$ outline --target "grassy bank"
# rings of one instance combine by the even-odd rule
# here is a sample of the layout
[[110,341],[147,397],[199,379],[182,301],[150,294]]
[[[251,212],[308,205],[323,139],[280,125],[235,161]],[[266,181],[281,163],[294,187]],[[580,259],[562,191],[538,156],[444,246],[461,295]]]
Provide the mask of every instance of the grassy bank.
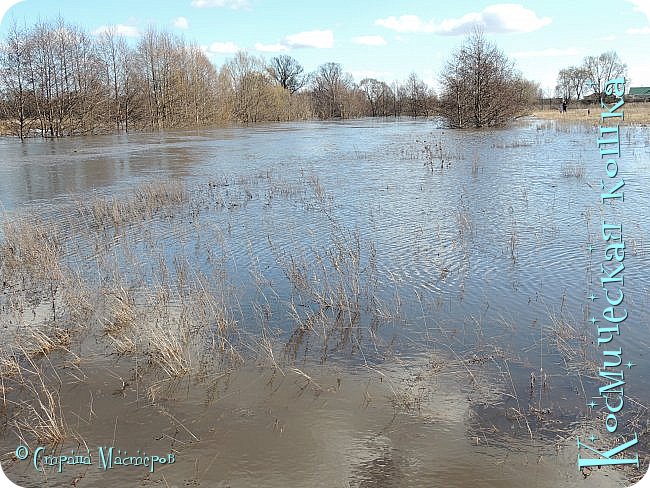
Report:
[[[597,124],[599,120],[600,108],[599,106],[594,105],[589,107],[569,107],[566,113],[562,113],[557,109],[547,109],[535,111],[531,114],[540,119],[555,120],[569,122],[589,122]],[[633,124],[644,125],[650,124],[650,103],[626,103],[623,108],[625,116],[625,122]]]

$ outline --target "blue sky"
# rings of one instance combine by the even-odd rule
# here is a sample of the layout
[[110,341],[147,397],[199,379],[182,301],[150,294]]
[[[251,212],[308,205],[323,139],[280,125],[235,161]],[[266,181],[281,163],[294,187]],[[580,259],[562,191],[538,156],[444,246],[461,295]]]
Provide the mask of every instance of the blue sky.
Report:
[[553,88],[559,68],[580,63],[584,56],[615,49],[626,64],[631,85],[650,86],[650,65],[647,61],[647,53],[650,48],[650,0],[623,0],[615,3],[602,0],[579,1],[558,0],[505,3],[459,0],[452,2],[363,0],[292,1],[286,0],[178,0],[174,1],[132,0],[127,1],[49,0],[0,1],[0,14],[9,7],[0,27],[1,36],[13,20],[29,25],[40,19],[52,19],[60,16],[95,33],[112,24],[136,43],[138,34],[151,25],[166,28],[203,47],[215,64],[220,66],[237,48],[268,58],[281,53],[292,55],[309,71],[328,61],[340,62],[358,81],[368,75],[389,82],[405,80],[410,72],[415,72],[434,87],[445,60],[474,24],[482,24],[487,36],[515,61],[526,77],[540,82],[544,88]]

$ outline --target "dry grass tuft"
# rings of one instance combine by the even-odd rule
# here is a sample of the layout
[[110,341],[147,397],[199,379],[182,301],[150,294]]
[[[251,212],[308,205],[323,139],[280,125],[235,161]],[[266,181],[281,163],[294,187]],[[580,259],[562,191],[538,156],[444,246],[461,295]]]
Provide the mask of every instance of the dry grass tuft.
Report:
[[103,330],[109,334],[114,335],[120,331],[134,324],[137,316],[137,312],[134,298],[131,293],[122,286],[119,286],[112,292],[106,294],[107,298],[111,299],[108,305],[108,313],[109,319]]
[[4,353],[0,358],[0,377],[5,378],[14,377],[19,374],[21,370],[19,362],[17,358],[14,354],[8,354]]
[[49,334],[35,327],[28,327],[25,329],[26,335],[24,340],[25,348],[29,357],[42,356],[46,356],[58,348],[59,341],[56,339],[62,339],[66,342],[69,343],[65,336],[63,331],[59,329],[53,329]]
[[42,378],[40,382],[35,384],[29,383],[22,385],[32,394],[32,402],[23,401],[19,406],[20,415],[15,416],[14,426],[23,438],[26,434],[34,439],[39,443],[56,446],[62,444],[67,436],[67,429],[59,395],[58,393],[48,388]]
[[60,397],[58,391],[49,386],[44,373],[31,358],[25,357],[25,366],[21,366],[15,381],[19,386],[22,393],[20,399],[11,401],[15,410],[12,420],[12,424],[21,439],[31,438],[42,444],[55,446],[61,444],[67,439],[68,431]]
[[60,239],[54,227],[36,219],[22,219],[18,220],[6,219],[3,225],[4,241],[0,247],[0,254],[1,262],[0,271],[5,278],[5,287],[9,280],[15,283],[18,279],[34,281],[39,280],[55,280],[61,277],[61,271],[59,263],[62,252]]
[[163,371],[171,378],[176,378],[184,376],[191,371],[191,365],[186,355],[188,340],[187,332],[183,330],[176,324],[164,324],[158,322],[146,327],[145,331],[145,339],[148,343],[148,355],[152,363],[158,367]]
[[586,168],[584,164],[564,164],[561,169],[561,173],[563,176],[568,178],[573,177],[579,179],[584,179],[586,172]]
[[184,184],[180,181],[161,181],[144,184],[135,189],[132,195],[120,198],[115,197],[99,198],[90,204],[78,203],[78,209],[80,214],[99,228],[113,227],[117,228],[151,217],[163,208],[170,206],[178,205],[187,201],[188,197]]
[[107,336],[111,342],[115,350],[118,355],[131,355],[136,354],[138,349],[135,340],[132,336],[123,334],[115,335],[107,332]]

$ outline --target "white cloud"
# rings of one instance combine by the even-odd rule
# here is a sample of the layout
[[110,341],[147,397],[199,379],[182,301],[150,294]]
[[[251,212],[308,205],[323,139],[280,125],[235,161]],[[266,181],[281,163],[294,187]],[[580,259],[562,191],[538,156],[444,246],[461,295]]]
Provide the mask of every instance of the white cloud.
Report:
[[547,49],[527,51],[521,51],[513,53],[512,52],[512,56],[516,58],[543,57],[552,57],[575,56],[579,55],[583,53],[583,49],[575,48],[547,48]]
[[180,29],[188,29],[189,27],[189,21],[184,17],[183,16],[175,18],[173,22],[174,26]]
[[646,18],[649,24],[650,22],[650,1],[646,0],[626,0],[634,6],[634,10],[643,14]]
[[137,27],[123,24],[116,24],[118,25],[107,26],[109,25],[101,26],[93,31],[93,34],[98,35],[108,31],[113,30],[116,34],[125,36],[126,37],[137,37],[141,35]]
[[517,4],[498,4],[485,8],[481,13],[482,19],[486,26],[486,30],[493,32],[529,32],[537,30],[551,23],[552,19],[548,17],[539,18],[534,11],[525,8],[521,5]]
[[633,65],[628,68],[628,75],[626,78],[629,86],[646,86],[647,80],[650,80],[650,65],[643,65],[642,63],[638,63],[635,65]]
[[630,35],[645,35],[650,34],[650,27],[645,27],[641,28],[630,28],[626,30],[626,33]]
[[207,54],[211,55],[216,54],[232,54],[237,52],[241,49],[234,43],[229,41],[227,42],[214,42],[208,46],[202,46],[203,51]]
[[[650,24],[650,0],[626,0],[634,6],[634,11],[640,13],[645,16],[648,23]],[[630,28],[625,31],[629,35],[645,35],[650,34],[650,25],[638,28]]]
[[263,52],[272,52],[270,53],[287,51],[290,49],[286,45],[278,43],[279,44],[268,44],[256,43],[254,48],[258,51]]
[[294,48],[315,48],[322,49],[334,47],[334,37],[331,30],[315,30],[311,31],[306,31],[286,36],[278,43],[267,44],[259,43],[255,43],[255,50],[262,52],[283,52],[288,51]]
[[391,16],[385,19],[379,19],[375,21],[375,24],[381,26],[400,32],[433,32],[433,25],[424,23],[418,16],[412,15],[403,15],[398,18]]
[[194,7],[201,8],[220,7],[224,7],[234,9],[244,8],[248,6],[248,0],[193,0],[190,4]]
[[471,12],[458,18],[446,19],[439,22],[434,20],[424,21],[415,15],[403,15],[399,17],[391,17],[376,20],[375,24],[400,32],[427,32],[445,35],[462,35],[468,33],[476,26],[480,26],[487,33],[531,32],[551,23],[552,19],[548,17],[541,18],[533,11],[526,8],[519,4],[496,4],[487,7],[480,12]]
[[311,31],[306,31],[286,36],[281,43],[287,47],[296,48],[318,48],[320,49],[333,47],[334,41],[334,37],[331,30],[315,30]]
[[4,0],[0,2],[0,22],[1,22],[4,16],[14,5],[19,3],[24,0]]
[[375,35],[370,35],[368,36],[360,36],[353,38],[353,42],[357,44],[369,46],[385,46],[387,43],[385,39],[381,36]]

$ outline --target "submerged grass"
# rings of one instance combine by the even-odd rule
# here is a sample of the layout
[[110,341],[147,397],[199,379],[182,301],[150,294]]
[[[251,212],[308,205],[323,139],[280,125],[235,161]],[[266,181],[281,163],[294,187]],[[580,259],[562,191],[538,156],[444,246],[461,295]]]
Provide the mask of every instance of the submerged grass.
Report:
[[119,227],[150,218],[162,209],[172,207],[187,202],[188,196],[184,184],[180,181],[159,181],[140,185],[130,196],[120,197],[97,198],[89,204],[78,203],[78,211],[81,215],[83,220],[99,228],[114,227]]
[[55,282],[61,277],[60,261],[62,250],[61,238],[56,227],[35,218],[29,218],[17,220],[4,216],[3,223],[3,229],[4,240],[0,246],[0,274],[3,278],[2,288],[40,284],[44,281]]
[[[443,376],[461,384],[472,408],[474,428],[487,438],[490,418],[482,418],[480,405],[490,405],[520,433],[533,438],[548,406],[530,401],[533,389],[545,386],[547,379],[521,379],[524,360],[493,345],[500,338],[488,337],[482,316],[470,316],[446,329],[438,317],[445,300],[440,293],[405,295],[404,278],[388,272],[392,279],[381,282],[376,244],[356,229],[341,224],[334,199],[317,175],[302,172],[293,179],[280,179],[270,173],[216,179],[189,191],[179,182],[156,182],[144,185],[121,197],[99,198],[79,204],[66,215],[66,225],[75,232],[72,240],[48,222],[21,218],[8,219],[0,252],[4,295],[1,301],[16,324],[13,341],[21,347],[0,349],[3,398],[17,436],[51,444],[62,443],[72,435],[61,405],[61,380],[43,370],[89,338],[83,350],[114,358],[128,374],[113,401],[124,401],[132,382],[158,408],[179,384],[205,385],[206,403],[213,401],[220,381],[241,364],[265,365],[277,376],[294,380],[301,394],[310,390],[315,396],[327,391],[310,368],[336,358],[359,363],[386,382],[390,376],[381,371],[382,364],[391,362],[406,369],[409,361],[400,356],[407,340],[401,331],[424,319],[426,332],[422,347],[428,361],[424,369],[390,384],[390,402],[396,412],[420,416],[437,394],[430,382]],[[282,204],[282,199],[301,207],[317,224],[316,238],[302,247],[268,237],[268,255],[251,253],[248,290],[238,279],[238,263],[226,241],[238,238],[239,214],[249,202],[266,207]],[[546,330],[569,365],[584,361],[580,333],[556,313]],[[469,205],[463,199],[451,217],[458,233],[452,245],[457,247],[468,270],[479,223],[473,220]],[[455,159],[442,144],[423,150],[433,168]],[[506,235],[509,259],[518,261],[519,229],[512,210],[511,227]],[[454,271],[441,259],[438,287],[455,278]],[[423,317],[406,317],[406,306],[417,304]],[[367,407],[378,400],[365,391],[361,404]],[[471,173],[478,178],[481,164],[475,155]],[[211,221],[217,211],[227,215],[219,226]],[[465,326],[475,333],[463,335]]]
[[580,180],[584,179],[586,172],[586,168],[583,162],[578,164],[564,164],[561,169],[561,174],[565,177],[569,178],[573,177]]
[[3,377],[3,386],[10,382],[17,386],[14,388],[22,393],[18,398],[11,394],[5,401],[11,406],[10,423],[17,433],[19,438],[26,442],[31,439],[39,443],[51,446],[61,445],[66,439],[69,432],[58,391],[61,387],[60,378],[48,379],[42,367],[38,364],[36,359],[29,356],[29,351],[19,348],[20,353],[13,352],[14,363],[11,368],[11,377]]

